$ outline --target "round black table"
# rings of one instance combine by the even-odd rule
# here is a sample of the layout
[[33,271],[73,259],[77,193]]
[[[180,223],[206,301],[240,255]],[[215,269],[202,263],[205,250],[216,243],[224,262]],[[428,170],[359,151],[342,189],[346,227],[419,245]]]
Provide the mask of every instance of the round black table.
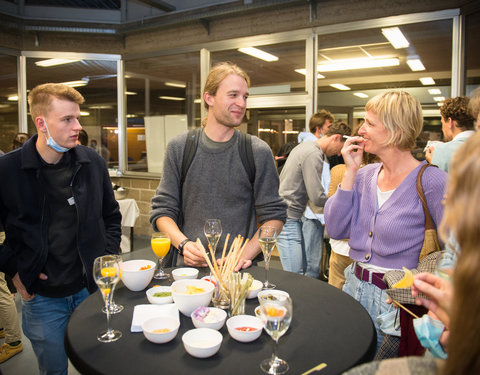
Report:
[[[125,307],[121,313],[112,316],[111,325],[123,333],[122,339],[112,343],[99,343],[96,338],[97,334],[106,327],[106,315],[100,311],[104,303],[99,291],[91,295],[75,310],[68,324],[65,341],[68,357],[77,370],[83,374],[210,374],[262,374],[258,364],[272,354],[273,341],[264,331],[257,341],[249,343],[239,343],[229,336],[226,325],[220,331],[224,338],[219,352],[212,357],[205,359],[192,358],[184,349],[181,337],[188,330],[194,328],[191,319],[180,313],[180,329],[175,339],[167,344],[153,344],[146,340],[142,333],[130,333],[134,305],[148,303],[145,291],[131,292],[119,282],[113,299]],[[270,269],[269,278],[279,289],[287,291],[293,299],[293,319],[289,330],[279,341],[278,356],[288,361],[290,368],[289,374],[300,374],[322,362],[327,363],[327,367],[321,371],[321,375],[338,374],[356,365],[372,360],[376,346],[376,333],[369,315],[360,304],[348,295],[322,281],[277,269]],[[128,254],[125,258],[152,259],[152,252],[139,251]],[[264,280],[264,268],[252,267],[247,270],[255,279]],[[259,300],[251,299],[246,302],[246,314],[253,314]],[[170,285],[171,281],[152,280],[151,285],[161,284]],[[208,271],[201,270],[199,278]]]

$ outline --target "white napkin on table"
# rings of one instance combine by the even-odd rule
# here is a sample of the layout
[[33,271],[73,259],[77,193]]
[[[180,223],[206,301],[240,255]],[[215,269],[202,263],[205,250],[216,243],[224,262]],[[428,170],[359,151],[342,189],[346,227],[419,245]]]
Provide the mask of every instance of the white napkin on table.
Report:
[[158,317],[171,317],[179,321],[179,313],[178,309],[175,304],[153,305],[155,304],[144,304],[140,305],[135,305],[132,319],[131,332],[142,332],[142,326],[143,322],[151,318]]

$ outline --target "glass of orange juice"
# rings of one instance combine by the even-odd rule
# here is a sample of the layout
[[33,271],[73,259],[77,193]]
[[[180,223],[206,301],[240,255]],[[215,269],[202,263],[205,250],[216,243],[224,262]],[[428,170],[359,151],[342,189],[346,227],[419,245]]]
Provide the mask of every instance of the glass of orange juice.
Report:
[[171,242],[170,238],[168,234],[164,232],[154,232],[151,237],[151,243],[152,249],[155,254],[158,258],[158,260],[154,276],[155,279],[167,279],[170,275],[165,272],[162,267],[162,262],[164,258],[168,253],[170,249]]

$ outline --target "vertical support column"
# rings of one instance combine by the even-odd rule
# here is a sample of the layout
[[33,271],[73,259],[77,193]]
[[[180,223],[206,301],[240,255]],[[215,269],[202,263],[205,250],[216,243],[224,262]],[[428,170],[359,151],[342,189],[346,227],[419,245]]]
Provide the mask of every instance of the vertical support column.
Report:
[[[200,89],[200,93],[201,97],[203,93],[203,89],[205,85],[208,74],[211,68],[211,54],[209,50],[202,48],[200,51],[200,79],[201,85]],[[207,111],[204,106],[203,103],[203,98],[202,96],[201,113],[201,117],[202,119],[206,117],[207,115]]]
[[145,116],[150,116],[150,80],[149,78],[145,78]]
[[463,15],[460,15],[453,17],[452,32],[452,60],[451,95],[452,98],[459,96],[465,95],[465,20]]
[[118,168],[117,175],[121,176],[126,171],[127,163],[127,153],[126,130],[126,114],[125,71],[124,60],[117,60],[117,102],[118,106],[117,110],[118,150],[119,167]]
[[318,95],[317,64],[318,48],[318,36],[315,34],[310,36],[306,39],[305,52],[305,58],[306,74],[305,81],[306,91],[308,95],[309,99],[306,105],[306,121],[305,128],[308,132],[308,123],[311,117],[316,111],[317,107]]
[[26,80],[26,56],[21,55],[17,57],[17,88],[18,102],[19,132],[28,133],[27,103]]

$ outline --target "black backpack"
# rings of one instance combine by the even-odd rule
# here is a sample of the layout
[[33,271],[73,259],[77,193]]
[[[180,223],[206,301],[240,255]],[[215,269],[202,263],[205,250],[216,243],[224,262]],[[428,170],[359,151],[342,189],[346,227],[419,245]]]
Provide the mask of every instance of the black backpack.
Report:
[[[202,128],[197,128],[189,131],[186,139],[182,164],[180,187],[180,206],[183,204],[181,202],[183,186],[186,176],[196,153]],[[250,134],[240,132],[239,153],[243,166],[249,178],[252,188],[252,197],[255,178],[255,166],[252,147],[252,138]],[[165,261],[166,266],[176,266],[177,256],[177,252],[173,246]],[[177,225],[181,228],[183,221],[183,216],[181,210]],[[253,211],[253,207],[250,208],[249,221]]]

